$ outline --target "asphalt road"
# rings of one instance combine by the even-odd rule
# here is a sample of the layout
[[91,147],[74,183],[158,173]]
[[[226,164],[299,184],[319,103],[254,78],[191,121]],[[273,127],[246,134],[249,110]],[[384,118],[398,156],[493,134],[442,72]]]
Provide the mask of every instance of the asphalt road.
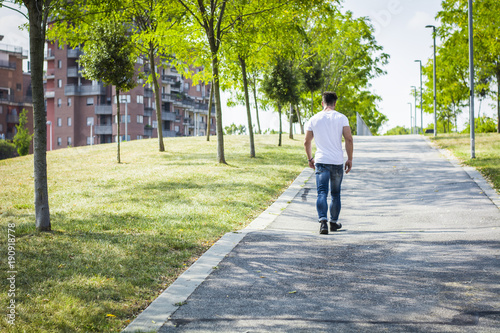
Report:
[[344,177],[342,192],[341,231],[320,236],[315,209],[316,192],[314,176],[310,177],[284,209],[265,229],[246,232],[238,243],[170,316],[159,328],[159,332],[478,332],[500,332],[500,210],[469,175],[459,166],[449,161],[420,136],[398,136],[394,137],[355,137],[354,163],[352,172]]

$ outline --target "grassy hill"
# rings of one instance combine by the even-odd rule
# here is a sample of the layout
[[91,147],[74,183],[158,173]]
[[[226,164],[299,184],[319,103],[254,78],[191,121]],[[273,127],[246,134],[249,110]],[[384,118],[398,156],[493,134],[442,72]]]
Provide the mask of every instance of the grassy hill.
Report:
[[[5,314],[0,320],[0,330],[14,332],[118,332],[125,326],[179,275],[220,237],[225,233],[242,228],[268,207],[307,165],[301,137],[297,140],[285,139],[283,147],[277,147],[278,138],[274,135],[256,136],[257,158],[249,159],[248,136],[225,136],[226,165],[216,164],[216,139],[206,143],[206,138],[165,138],[166,153],[157,152],[157,140],[145,140],[122,143],[122,164],[116,164],[116,144],[101,145],[64,149],[47,153],[48,179],[52,232],[36,233],[33,200],[33,156],[28,156],[0,161],[2,184],[0,192],[0,226],[4,240],[0,242],[3,268],[7,267],[7,237],[10,228],[15,235],[15,293],[16,315],[15,326],[8,325]],[[6,306],[12,298],[2,292],[0,302]],[[9,290],[9,282],[3,277],[0,283],[3,291]]]

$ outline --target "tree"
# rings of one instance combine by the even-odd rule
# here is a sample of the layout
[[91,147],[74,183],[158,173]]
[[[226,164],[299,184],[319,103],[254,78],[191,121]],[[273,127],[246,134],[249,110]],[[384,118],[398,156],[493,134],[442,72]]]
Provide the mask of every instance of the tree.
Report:
[[137,84],[134,78],[136,57],[134,51],[134,47],[128,35],[129,28],[121,22],[117,20],[104,21],[96,22],[90,34],[89,39],[84,46],[84,55],[81,56],[79,61],[83,68],[83,75],[90,80],[100,80],[109,85],[114,85],[116,89],[117,117],[118,138],[117,141],[117,161],[121,164],[120,153],[120,143],[121,139],[120,134],[120,91],[127,91],[133,88]]
[[403,126],[404,127],[398,126],[397,126],[393,128],[388,130],[384,135],[405,135],[410,134],[410,129],[408,129]]
[[33,135],[29,134],[29,130],[27,127],[27,111],[28,110],[24,109],[19,116],[19,123],[16,127],[17,132],[14,137],[13,140],[17,148],[17,151],[20,156],[26,156],[29,152],[29,148]]
[[281,146],[282,142],[282,119],[281,121],[282,106],[289,103],[291,104],[298,101],[298,85],[292,62],[291,61],[278,56],[275,60],[272,68],[270,72],[264,75],[264,79],[262,84],[263,90],[268,97],[275,102],[278,108],[279,120],[279,141],[278,146]]
[[[493,0],[476,0],[473,7],[474,23],[474,59],[476,76],[475,81],[483,84],[483,88],[488,82],[492,82],[496,81],[496,95],[498,120],[497,127],[497,133],[500,133],[500,44],[498,41],[498,28],[500,25],[500,2]],[[460,43],[450,44],[449,47],[454,47],[456,52],[460,53],[463,58],[468,59],[468,0],[442,0],[442,10],[438,12],[437,17],[441,22],[441,26],[438,30],[438,35],[446,41],[453,39],[458,39],[457,36],[464,42]],[[468,63],[461,65],[463,70],[468,72]],[[478,73],[482,77],[477,77]],[[479,88],[479,93],[483,89]]]
[[[46,119],[44,95],[43,80],[44,51],[47,21],[54,9],[58,8],[61,4],[61,0],[22,0],[8,1],[0,0],[0,6],[12,9],[21,13],[28,20],[29,30],[32,92],[33,99],[34,141],[34,173],[35,211],[36,227],[38,231],[51,231],[49,203],[48,198],[47,173],[46,148]],[[28,16],[11,6],[21,5],[22,3],[27,8]]]

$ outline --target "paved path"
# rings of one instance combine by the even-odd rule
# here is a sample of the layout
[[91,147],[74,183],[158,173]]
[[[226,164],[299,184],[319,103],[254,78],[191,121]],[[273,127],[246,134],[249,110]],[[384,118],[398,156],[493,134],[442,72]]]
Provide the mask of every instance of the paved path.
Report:
[[[254,231],[250,229],[235,235],[237,244],[207,277],[198,277],[197,288],[185,301],[172,308],[155,306],[163,314],[156,317],[155,328],[164,333],[169,332],[500,332],[500,210],[462,168],[446,159],[423,138],[416,136],[355,137],[355,157],[352,173],[344,177],[341,218],[344,229],[328,235],[319,235],[319,225],[316,221],[315,202],[316,195],[314,177],[295,185],[296,193],[282,205],[286,209],[263,216],[266,229]],[[182,294],[182,287],[197,277],[189,274],[179,280],[177,294]],[[301,177],[306,180],[312,173],[306,170]],[[495,201],[499,196],[489,191]],[[142,321],[149,321],[151,317],[143,316]],[[140,326],[130,325],[129,331]],[[165,323],[165,314],[171,316]],[[176,294],[175,285],[171,294]]]

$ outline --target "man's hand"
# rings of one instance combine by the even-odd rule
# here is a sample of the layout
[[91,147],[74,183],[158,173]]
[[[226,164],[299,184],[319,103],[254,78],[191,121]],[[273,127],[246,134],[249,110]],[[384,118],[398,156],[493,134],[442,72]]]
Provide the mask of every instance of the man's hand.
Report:
[[345,164],[345,173],[348,174],[352,168],[352,160],[347,160]]
[[315,165],[314,158],[310,160],[309,163],[309,167],[313,169],[315,169]]

